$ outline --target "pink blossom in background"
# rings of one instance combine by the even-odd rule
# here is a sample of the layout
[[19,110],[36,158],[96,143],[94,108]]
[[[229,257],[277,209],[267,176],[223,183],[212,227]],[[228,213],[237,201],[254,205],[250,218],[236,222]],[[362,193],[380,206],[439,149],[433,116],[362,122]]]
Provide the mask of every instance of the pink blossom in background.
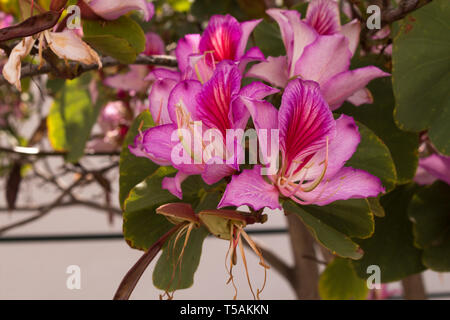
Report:
[[123,15],[135,10],[139,10],[143,12],[144,20],[149,21],[153,17],[154,13],[154,5],[151,3],[149,3],[145,0],[129,0],[125,1],[121,0],[84,0],[94,12],[99,16],[106,20],[114,20],[118,18]]
[[[360,141],[360,136],[353,118],[343,115],[339,119],[335,120],[326,102],[320,92],[319,85],[315,82],[296,79],[289,82],[284,92],[279,112],[268,102],[245,99],[257,129],[279,129],[281,156],[281,165],[276,173],[265,177],[261,176],[261,166],[255,166],[250,170],[245,170],[239,175],[235,175],[227,186],[219,207],[248,205],[256,210],[266,207],[273,209],[280,208],[279,196],[287,197],[302,205],[314,204],[319,205],[325,205],[337,200],[344,200],[352,198],[361,198],[374,197],[385,191],[379,179],[365,171],[344,166],[346,162],[354,153]],[[278,151],[271,156],[278,157]]]
[[416,175],[414,179],[418,184],[424,185],[433,183],[436,180],[440,180],[450,185],[450,157],[437,154],[433,154],[427,157],[419,159],[419,166]]

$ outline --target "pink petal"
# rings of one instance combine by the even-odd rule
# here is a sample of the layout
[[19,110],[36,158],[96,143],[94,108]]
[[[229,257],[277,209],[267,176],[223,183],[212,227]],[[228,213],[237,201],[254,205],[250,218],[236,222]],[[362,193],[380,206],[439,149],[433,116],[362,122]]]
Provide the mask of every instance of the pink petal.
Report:
[[348,101],[353,104],[353,105],[358,106],[365,104],[369,104],[373,103],[373,97],[369,89],[365,88],[364,88],[357,91],[351,96],[347,98],[347,102]]
[[314,42],[317,36],[317,32],[300,19],[300,14],[295,10],[290,10],[270,9],[266,11],[279,25],[286,50],[287,58],[287,62],[289,67],[288,72],[289,77],[293,76],[294,68],[298,60],[301,56],[306,46]]
[[155,68],[150,71],[150,72],[145,79],[146,80],[151,81],[167,79],[171,79],[177,81],[178,83],[181,79],[181,74],[177,71],[164,68]]
[[216,63],[225,60],[238,60],[238,51],[240,47],[240,43],[243,33],[240,24],[235,18],[230,15],[223,16],[219,15],[215,15],[210,18],[208,25],[201,38],[199,45],[200,52],[204,53],[212,50]]
[[[360,142],[360,134],[353,118],[342,114],[336,121],[336,136],[330,140],[328,151],[328,163],[327,170],[325,174],[325,178],[333,177],[345,164],[347,160],[349,160],[355,152]],[[325,160],[326,154],[326,150],[322,149],[311,158],[310,163],[315,165],[307,171],[307,180],[313,180],[320,176],[324,165],[319,165]]]
[[342,34],[348,38],[349,42],[349,48],[353,56],[359,44],[359,39],[361,28],[360,22],[356,19],[355,19],[341,27],[341,34]]
[[185,72],[189,65],[189,60],[188,58],[190,55],[199,53],[199,46],[201,35],[199,34],[189,34],[179,40],[176,48],[175,53],[178,62],[178,66],[181,72]]
[[196,98],[197,94],[201,91],[202,86],[201,83],[195,80],[185,80],[178,83],[173,89],[170,94],[168,102],[168,109],[170,118],[173,123],[177,123],[177,119],[175,109],[178,104],[185,108],[187,112],[191,114],[191,117],[195,120],[197,120],[196,111],[196,104],[197,106]]
[[312,0],[309,4],[307,9],[306,18],[306,22],[311,26],[321,35],[332,35],[338,33],[340,30],[340,16],[339,12],[338,3],[332,0]]
[[176,85],[177,81],[169,79],[155,81],[150,91],[149,96],[149,109],[152,115],[154,122],[159,125],[171,123],[172,121],[169,115],[168,106],[168,100],[171,92]]
[[225,164],[208,164],[205,166],[205,170],[201,175],[203,179],[207,184],[211,185],[218,182],[225,177],[232,175],[235,171],[235,170],[232,166]]
[[144,20],[149,21],[154,13],[154,8],[152,4],[149,5],[145,0],[129,0],[125,1],[121,0],[92,0],[88,4],[95,13],[103,18],[107,20],[114,20],[127,13],[134,10],[142,10],[144,14]]
[[305,48],[301,57],[298,61],[295,67],[295,75],[300,75],[303,79],[312,80],[318,82],[321,86],[332,77],[337,74],[347,70],[350,65],[351,53],[348,46],[348,39],[344,36],[336,34],[331,36],[322,36],[317,38],[317,40]]
[[157,34],[152,32],[149,32],[145,34],[146,40],[146,47],[144,52],[142,52],[146,55],[163,55],[165,52],[165,46],[164,42],[161,37]]
[[130,152],[136,156],[141,157],[146,157],[161,166],[166,166],[171,164],[171,152],[176,143],[171,141],[172,133],[177,129],[176,125],[170,124],[152,127],[135,137],[134,144],[129,146]]
[[110,87],[126,91],[141,91],[146,89],[149,84],[145,77],[148,71],[147,66],[135,65],[130,65],[129,72],[109,77],[104,80],[104,84]]
[[237,56],[238,58],[242,57],[247,46],[248,39],[250,35],[253,31],[256,26],[263,20],[261,19],[257,19],[259,20],[253,20],[247,21],[240,23],[241,31],[242,29],[242,34],[240,40],[240,41],[237,52]]
[[260,79],[272,84],[278,87],[284,87],[289,79],[287,60],[285,56],[281,56],[279,57],[268,57],[266,62],[261,62],[252,66],[248,72],[246,73],[245,77],[252,77]]
[[197,97],[197,116],[207,127],[219,129],[224,137],[226,136],[226,130],[233,128],[232,109],[231,104],[234,97],[239,93],[241,82],[241,75],[237,67],[224,61],[218,65],[212,78],[206,83],[204,85],[200,93]]
[[365,67],[340,73],[332,78],[322,86],[322,91],[325,98],[332,110],[339,108],[344,101],[358,91],[363,88],[372,80],[376,78],[389,76],[391,75],[374,66]]
[[374,197],[385,191],[379,179],[365,171],[348,167],[344,167],[331,178],[323,181],[312,192],[298,192],[296,195],[300,198],[310,203],[322,206],[333,202],[339,200]]
[[281,106],[279,110],[280,145],[284,156],[285,165],[287,165],[286,172],[288,172],[291,166],[295,167],[305,163],[307,157],[313,154],[326,146],[327,137],[331,140],[335,134],[335,122],[327,104],[320,93],[320,89],[318,84],[312,81],[303,81],[299,79],[295,79],[288,83],[282,98]]
[[176,177],[165,177],[162,181],[162,189],[168,190],[171,193],[181,200],[183,198],[181,185],[183,181],[187,179],[190,175],[183,173],[179,171],[175,176]]
[[247,205],[251,207],[255,210],[259,210],[266,207],[273,209],[280,209],[281,207],[278,200],[279,194],[277,188],[271,184],[267,183],[260,174],[261,170],[261,166],[256,165],[252,170],[245,170],[238,176],[233,176],[232,181],[228,184],[224,194],[218,206],[220,208],[230,206],[238,207],[243,205]]
[[445,182],[450,185],[450,157],[442,156],[437,154],[433,154],[428,157],[420,159],[418,165],[426,170],[432,175],[440,180]]
[[245,70],[248,63],[258,61],[266,61],[264,54],[262,53],[258,47],[254,47],[250,49],[240,58],[239,63],[239,69],[242,74]]

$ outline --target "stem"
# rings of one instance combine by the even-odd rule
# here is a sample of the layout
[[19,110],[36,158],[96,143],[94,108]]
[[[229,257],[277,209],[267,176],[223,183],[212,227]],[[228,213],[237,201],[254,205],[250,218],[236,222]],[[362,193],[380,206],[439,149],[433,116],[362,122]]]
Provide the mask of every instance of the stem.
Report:
[[407,277],[402,280],[402,284],[404,297],[407,300],[423,300],[427,299],[426,296],[425,288],[422,277],[422,274],[418,273],[420,274],[415,274]]
[[121,282],[114,296],[113,300],[128,300],[130,296],[137,284],[142,275],[148,266],[158,253],[161,249],[170,236],[180,229],[184,224],[180,223],[181,224],[176,225],[154,243],[135,264],[127,273]]
[[295,266],[293,271],[294,275],[293,280],[291,284],[296,293],[297,299],[312,299],[317,300],[319,299],[318,288],[318,283],[319,275],[317,262],[313,260],[304,258],[304,256],[312,257],[316,257],[314,246],[315,241],[300,219],[293,214],[288,214],[287,217],[288,226]]

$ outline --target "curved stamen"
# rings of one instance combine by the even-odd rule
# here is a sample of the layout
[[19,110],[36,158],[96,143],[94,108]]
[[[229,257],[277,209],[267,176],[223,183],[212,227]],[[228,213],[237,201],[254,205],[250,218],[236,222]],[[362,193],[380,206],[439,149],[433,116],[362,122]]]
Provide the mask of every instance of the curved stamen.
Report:
[[328,135],[326,138],[326,156],[324,162],[324,166],[320,176],[308,187],[305,188],[301,191],[306,192],[310,192],[314,190],[320,183],[323,179],[327,170],[328,164]]

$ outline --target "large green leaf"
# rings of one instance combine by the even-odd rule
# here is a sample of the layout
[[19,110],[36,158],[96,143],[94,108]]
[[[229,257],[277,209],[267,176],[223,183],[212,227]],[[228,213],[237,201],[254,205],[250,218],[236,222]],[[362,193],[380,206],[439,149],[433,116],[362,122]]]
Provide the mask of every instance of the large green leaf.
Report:
[[359,259],[362,257],[362,253],[358,245],[350,239],[350,237],[341,232],[340,232],[333,227],[329,225],[309,212],[307,206],[300,206],[290,200],[288,200],[283,203],[284,210],[289,214],[296,214],[308,228],[317,241],[337,255],[353,259]]
[[414,196],[409,207],[409,215],[414,224],[414,232],[416,245],[424,249],[423,262],[426,266],[436,271],[445,272],[450,270],[450,203],[449,199],[450,191],[450,186],[440,181],[436,181],[433,185],[421,188]]
[[366,278],[371,275],[367,273],[367,267],[371,265],[376,265],[380,267],[381,273],[381,282],[389,282],[399,280],[409,275],[423,271],[425,268],[421,261],[422,251],[414,246],[414,242],[412,230],[412,224],[409,219],[407,209],[415,190],[415,185],[404,185],[398,187],[388,194],[381,197],[381,203],[386,213],[384,218],[375,218],[375,233],[371,238],[362,240],[356,240],[360,245],[364,252],[363,258],[357,261],[352,261],[358,275],[362,278]]
[[322,299],[331,300],[348,300],[352,299],[361,300],[366,299],[368,294],[368,288],[366,284],[366,281],[358,277],[349,259],[335,258],[325,269],[320,276],[319,281],[319,293]]
[[150,112],[144,110],[134,121],[125,138],[120,157],[120,163],[119,170],[120,174],[119,183],[119,199],[122,209],[125,200],[128,196],[131,189],[140,182],[156,170],[159,166],[147,158],[137,157],[129,151],[128,146],[133,143],[135,137],[139,134],[139,130],[143,131],[154,126],[154,123]]
[[389,149],[396,167],[398,183],[406,183],[412,180],[416,172],[418,160],[418,154],[417,150],[419,141],[418,134],[400,130],[395,123],[393,116],[395,102],[392,90],[391,78],[381,78],[371,82],[368,87],[374,98],[374,103],[369,105],[364,105],[356,107],[346,102],[338,111],[354,117],[354,119],[362,123],[372,130],[386,145]]
[[393,41],[393,85],[396,101],[395,117],[401,127],[406,130],[419,131],[429,129],[429,136],[431,140],[441,153],[450,155],[450,125],[450,71],[450,2],[446,0],[435,0],[404,18],[399,24],[399,30]]
[[83,29],[84,35],[83,39],[93,47],[105,55],[108,55],[115,58],[124,63],[133,63],[136,59],[137,55],[144,51],[146,42],[145,35],[140,25],[128,16],[124,16],[112,21],[103,21],[87,20],[83,21]]
[[93,106],[90,96],[88,88],[84,77],[73,80],[67,80],[64,87],[58,92],[52,105],[47,119],[48,131],[48,137],[54,149],[60,151],[67,151],[66,160],[70,162],[76,162],[83,156],[86,144],[99,114],[102,105],[100,97]]
[[357,124],[361,137],[361,141],[352,157],[346,164],[347,166],[364,170],[379,178],[381,181],[387,192],[393,189],[395,185],[397,177],[396,170],[390,151],[380,138],[364,125],[358,122]]

